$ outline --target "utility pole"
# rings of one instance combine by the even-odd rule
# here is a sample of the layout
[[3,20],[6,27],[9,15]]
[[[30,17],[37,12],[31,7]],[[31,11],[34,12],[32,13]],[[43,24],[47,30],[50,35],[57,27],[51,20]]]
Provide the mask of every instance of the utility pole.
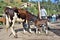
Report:
[[38,15],[39,19],[41,19],[40,10],[40,1],[38,0]]

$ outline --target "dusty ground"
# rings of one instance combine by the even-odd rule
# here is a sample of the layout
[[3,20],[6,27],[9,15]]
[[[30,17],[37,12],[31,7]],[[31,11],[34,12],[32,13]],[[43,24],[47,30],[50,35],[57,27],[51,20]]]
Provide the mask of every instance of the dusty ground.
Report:
[[[27,32],[24,34],[22,29],[23,28],[21,24],[15,24],[15,30],[17,31],[17,34],[18,34],[18,38],[14,38],[13,35],[10,35],[11,33],[10,29],[8,30],[8,32],[6,32],[6,30],[5,30],[5,26],[0,25],[0,40],[60,40],[60,21],[57,21],[56,23],[51,23],[51,27],[50,27],[51,29],[49,30],[49,34],[48,35],[45,35],[45,33],[42,32],[41,34],[36,34],[34,32],[32,34],[28,32]],[[10,35],[10,36],[9,35]]]

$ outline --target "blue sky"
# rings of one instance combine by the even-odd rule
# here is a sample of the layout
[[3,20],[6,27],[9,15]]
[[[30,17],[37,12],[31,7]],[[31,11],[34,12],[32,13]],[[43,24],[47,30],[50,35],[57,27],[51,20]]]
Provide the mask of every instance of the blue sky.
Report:
[[[54,0],[50,0],[54,3],[56,1]],[[32,0],[33,1],[38,1],[38,0]],[[39,1],[41,1],[43,0],[39,0]],[[30,0],[28,0],[30,1],[32,1]],[[45,0],[47,1],[49,0]]]

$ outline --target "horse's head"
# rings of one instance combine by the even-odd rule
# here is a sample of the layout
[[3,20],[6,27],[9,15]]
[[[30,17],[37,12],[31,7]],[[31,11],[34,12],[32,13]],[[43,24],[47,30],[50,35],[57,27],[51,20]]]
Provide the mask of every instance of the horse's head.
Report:
[[4,7],[4,12],[7,12],[9,10],[7,9],[12,9],[12,6],[8,6]]

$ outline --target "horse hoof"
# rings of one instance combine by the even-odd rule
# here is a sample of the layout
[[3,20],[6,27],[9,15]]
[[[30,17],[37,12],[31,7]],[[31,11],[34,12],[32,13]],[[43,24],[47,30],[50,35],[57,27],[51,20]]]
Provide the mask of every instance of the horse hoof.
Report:
[[14,37],[14,38],[18,38],[17,33]]
[[40,31],[39,34],[41,33]]
[[24,28],[23,33],[26,33],[26,30]]
[[25,33],[26,33],[26,31],[22,32]]
[[32,34],[34,32],[28,32]]
[[33,33],[32,31],[31,33]]
[[8,32],[8,29],[6,29],[6,32]]
[[38,32],[35,33],[38,34]]
[[48,34],[48,30],[46,30],[46,34]]

